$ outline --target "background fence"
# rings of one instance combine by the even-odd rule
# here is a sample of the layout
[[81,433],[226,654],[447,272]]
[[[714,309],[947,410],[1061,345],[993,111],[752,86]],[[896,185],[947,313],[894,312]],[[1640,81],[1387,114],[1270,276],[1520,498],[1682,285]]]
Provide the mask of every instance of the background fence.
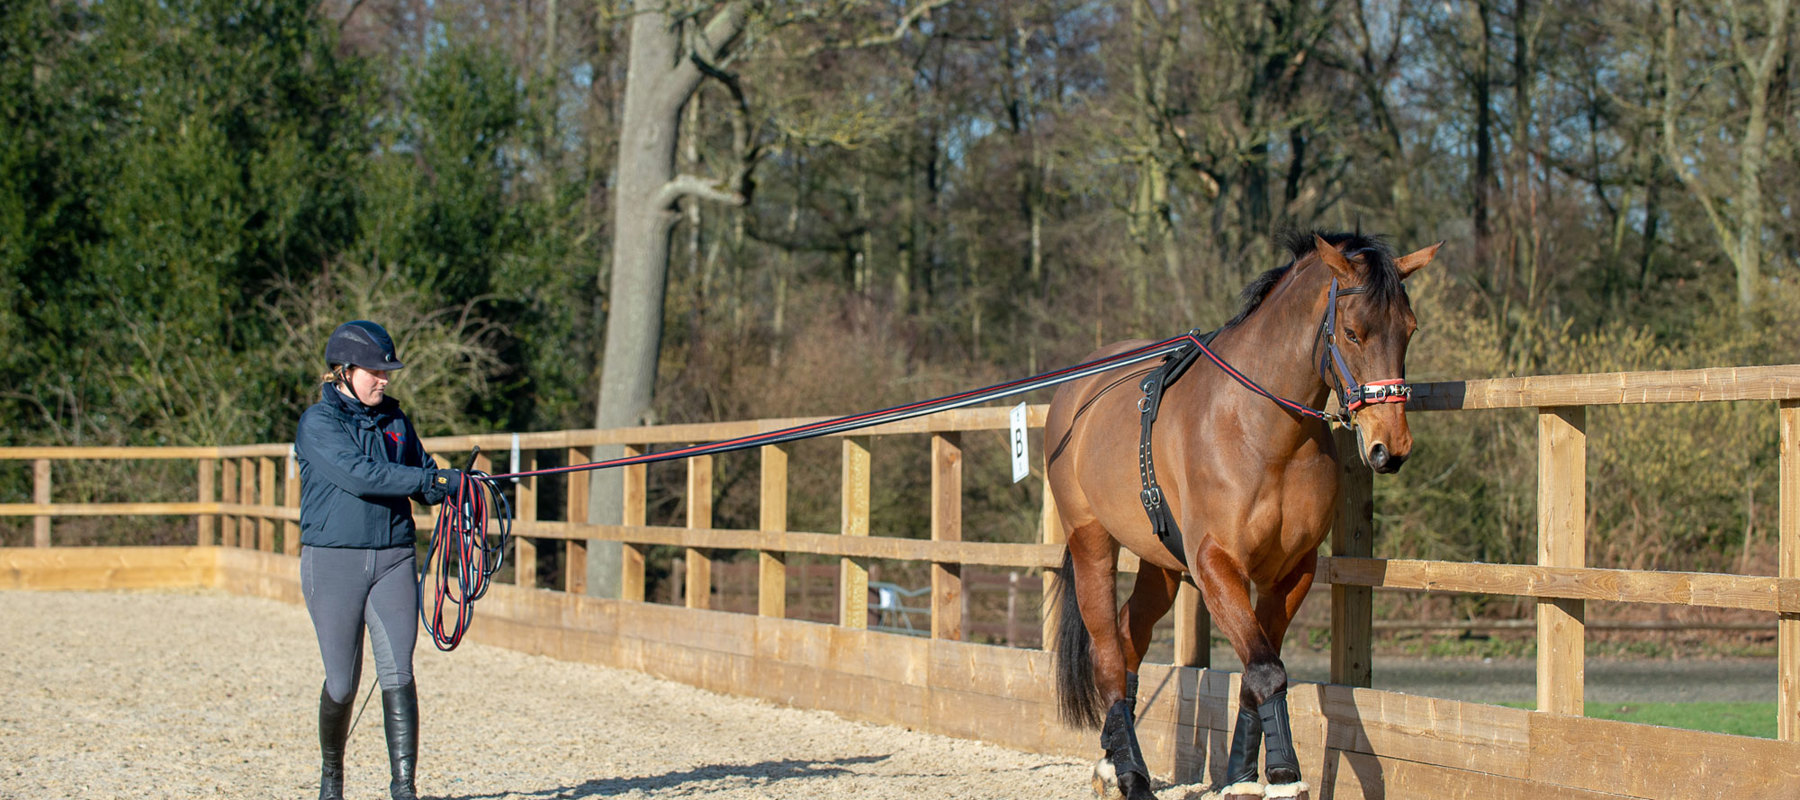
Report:
[[[1419,384],[1408,410],[1427,412],[1535,408],[1539,443],[1536,564],[1485,564],[1373,558],[1372,476],[1358,463],[1345,464],[1338,519],[1318,573],[1330,592],[1331,683],[1352,688],[1370,685],[1374,588],[1513,595],[1536,604],[1537,710],[1550,714],[1498,725],[1485,742],[1510,737],[1525,767],[1481,766],[1529,788],[1587,786],[1600,778],[1550,765],[1578,754],[1538,750],[1544,741],[1589,741],[1596,729],[1560,727],[1551,721],[1582,715],[1586,604],[1596,601],[1736,609],[1769,614],[1775,621],[1779,648],[1778,731],[1782,743],[1800,741],[1800,365],[1562,376]],[[844,631],[908,629],[927,642],[957,642],[978,634],[1023,646],[1034,639],[1019,630],[1022,618],[1041,625],[1034,608],[1061,556],[1061,530],[1047,491],[1042,492],[1040,541],[1033,543],[966,542],[962,525],[964,433],[1006,429],[1006,408],[958,410],[838,437],[840,521],[836,532],[788,530],[788,447],[760,448],[759,528],[740,530],[713,527],[714,466],[709,456],[686,461],[685,527],[646,525],[646,467],[624,468],[624,524],[587,525],[586,473],[521,480],[515,490],[515,583],[525,589],[538,583],[540,557],[560,563],[562,593],[583,592],[586,543],[600,539],[623,542],[621,614],[669,621],[646,603],[646,549],[657,545],[681,549],[678,599],[685,608],[743,612],[699,617],[706,636],[743,643],[755,658],[799,629],[749,622],[756,619],[823,619]],[[1598,569],[1585,565],[1587,410],[1594,405],[1767,401],[1780,420],[1780,574],[1773,576]],[[208,448],[0,448],[0,456],[33,471],[33,503],[0,505],[0,516],[30,517],[35,547],[54,545],[56,517],[135,515],[191,516],[196,545],[297,554],[298,483],[287,444]],[[480,445],[484,469],[491,453],[520,453],[510,468],[531,469],[542,458],[579,464],[596,444],[620,444],[630,453],[776,430],[807,421],[788,419],[614,430],[438,437],[425,442],[441,458]],[[56,464],[84,459],[187,459],[197,463],[192,503],[56,503]],[[880,437],[929,437],[930,539],[870,536],[871,442]],[[1178,774],[1205,769],[1211,732],[1222,731],[1229,716],[1175,717],[1200,699],[1217,696],[1221,710],[1236,700],[1208,674],[1167,672],[1183,688],[1163,739],[1151,730],[1153,760]],[[1316,740],[1300,737],[1355,776],[1361,756],[1387,760],[1366,730],[1378,714],[1358,705],[1350,715],[1362,734],[1334,740],[1346,712],[1322,689],[1315,711],[1323,721]],[[1207,667],[1207,617],[1191,587],[1184,586],[1175,608],[1173,667]],[[931,590],[899,601],[904,617],[883,613],[882,577],[870,571],[890,562],[908,565]],[[1006,576],[1004,593],[1014,612],[998,635],[968,620],[979,599],[994,592],[977,572]],[[1383,713],[1425,719],[1392,724],[1469,747],[1468,735],[1444,733],[1445,710],[1382,701]],[[855,638],[858,647],[891,649],[893,658],[939,670],[941,654],[982,652],[903,645],[898,638]],[[1606,769],[1611,777],[1634,787],[1626,796],[1663,797],[1659,781],[1682,785],[1674,766],[1643,775]],[[1385,766],[1431,764],[1445,786],[1454,785],[1458,759],[1429,748]],[[1001,729],[952,731],[1027,746],[1067,746],[1068,739],[1041,731],[1026,741]],[[1760,754],[1734,785],[1757,790],[1775,778]],[[930,702],[904,695],[883,719],[929,715]],[[539,508],[549,481],[561,481],[561,510]],[[1044,692],[1010,680],[989,698]],[[833,576],[828,595],[818,567],[801,568],[800,559],[824,560]],[[1749,750],[1734,744],[1706,757],[1733,763]],[[724,566],[719,559],[728,551],[750,551],[743,566]],[[768,693],[733,677],[721,686],[764,696]],[[1698,734],[1683,749],[1737,739]],[[879,679],[906,686],[918,676],[902,671]],[[1029,424],[1041,428],[1046,407],[1034,406]],[[557,652],[574,645],[561,640],[536,649]],[[1358,777],[1362,796],[1385,796]],[[1041,661],[1026,659],[1011,668],[1033,671]],[[1134,572],[1137,560],[1125,553],[1121,568]],[[1158,712],[1146,710],[1145,726],[1156,728]],[[855,708],[851,698],[819,704]]]

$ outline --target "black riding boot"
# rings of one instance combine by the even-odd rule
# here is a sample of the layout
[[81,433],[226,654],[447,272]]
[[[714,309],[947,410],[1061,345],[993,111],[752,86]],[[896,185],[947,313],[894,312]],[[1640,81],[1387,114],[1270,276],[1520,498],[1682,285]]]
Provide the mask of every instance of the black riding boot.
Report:
[[343,766],[346,740],[351,719],[352,702],[336,703],[322,685],[319,703],[319,731],[321,754],[320,800],[343,800]]
[[410,681],[399,689],[383,690],[384,725],[391,770],[390,797],[394,800],[416,800],[415,772],[419,724],[416,684]]

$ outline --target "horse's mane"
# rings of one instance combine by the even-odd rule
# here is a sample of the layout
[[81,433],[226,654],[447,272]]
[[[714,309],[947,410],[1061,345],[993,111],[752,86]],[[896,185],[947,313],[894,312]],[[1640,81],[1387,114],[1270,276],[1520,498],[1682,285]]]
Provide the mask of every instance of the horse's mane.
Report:
[[1362,257],[1367,267],[1367,294],[1369,301],[1385,306],[1404,294],[1404,288],[1390,247],[1382,237],[1352,233],[1294,230],[1283,235],[1282,242],[1293,258],[1289,263],[1266,271],[1245,287],[1240,294],[1241,309],[1224,327],[1232,327],[1242,322],[1259,307],[1268,294],[1296,263],[1316,250],[1315,235],[1336,247],[1348,258]]

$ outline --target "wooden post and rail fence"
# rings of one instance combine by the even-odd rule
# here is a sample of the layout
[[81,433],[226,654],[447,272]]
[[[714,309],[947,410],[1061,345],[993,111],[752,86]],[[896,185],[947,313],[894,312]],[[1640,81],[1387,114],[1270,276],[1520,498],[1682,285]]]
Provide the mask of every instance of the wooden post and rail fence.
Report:
[[[1310,778],[1332,797],[1426,797],[1483,785],[1493,798],[1534,797],[1551,787],[1573,797],[1689,797],[1699,780],[1710,797],[1800,785],[1800,365],[1536,377],[1415,384],[1412,413],[1535,408],[1538,420],[1538,563],[1496,564],[1374,558],[1372,475],[1359,463],[1345,464],[1338,518],[1318,574],[1331,593],[1331,683],[1294,688],[1295,738]],[[472,640],[636,669],[715,689],[1040,751],[1094,755],[1092,736],[1056,724],[1046,653],[964,643],[964,567],[1041,570],[1043,591],[1062,558],[1062,531],[1046,486],[1037,543],[969,542],[962,527],[963,433],[1007,429],[1007,408],[961,409],[835,436],[841,443],[841,522],[838,532],[801,532],[788,529],[789,448],[760,447],[760,518],[755,531],[714,528],[712,458],[687,460],[686,527],[646,525],[647,466],[625,467],[622,525],[586,524],[587,473],[522,480],[515,489],[515,588],[495,592],[478,607]],[[1585,562],[1587,408],[1599,406],[1765,400],[1779,417],[1779,573],[1771,576],[1599,569]],[[289,444],[218,447],[0,448],[0,460],[30,465],[33,503],[0,504],[0,516],[32,518],[32,547],[0,550],[0,588],[96,588],[158,557],[141,547],[89,569],[73,548],[53,548],[55,517],[158,515],[192,516],[197,546],[172,559],[236,591],[297,599],[290,558],[298,552],[298,482]],[[1583,719],[1586,604],[1590,601],[1744,609],[1773,615],[1779,640],[1776,741]],[[1371,691],[1374,588],[1520,596],[1536,602],[1537,698],[1536,712]],[[1175,607],[1174,665],[1145,668],[1140,734],[1154,770],[1181,782],[1204,780],[1223,757],[1227,724],[1235,713],[1235,677],[1208,669],[1209,620],[1193,588],[1184,584]],[[629,454],[782,429],[811,420],[776,419],[624,429],[433,437],[424,443],[433,454],[520,452],[513,469],[531,470],[544,452],[559,452],[562,463],[584,463],[594,445],[624,445]],[[56,503],[55,463],[98,459],[186,459],[198,463],[192,503]],[[930,436],[930,539],[871,536],[871,441],[889,436]],[[929,564],[929,637],[868,631],[868,566],[872,558]],[[838,621],[833,626],[787,619],[788,559],[796,553],[838,559]],[[758,588],[755,615],[709,611],[715,554],[722,550],[754,550]],[[682,549],[686,609],[645,603],[644,551],[657,544]],[[585,545],[595,540],[623,542],[621,599],[585,598]],[[540,547],[563,547],[564,592],[534,588]],[[540,480],[567,480],[563,520],[539,519]],[[1046,407],[1033,406],[1028,424],[1041,428]],[[1137,568],[1127,552],[1120,569]]]

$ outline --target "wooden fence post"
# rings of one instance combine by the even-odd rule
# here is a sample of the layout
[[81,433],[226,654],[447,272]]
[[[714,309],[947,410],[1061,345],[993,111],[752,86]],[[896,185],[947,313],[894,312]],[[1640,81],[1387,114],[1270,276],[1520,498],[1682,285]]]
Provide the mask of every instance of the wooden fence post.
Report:
[[1202,603],[1199,591],[1186,580],[1177,585],[1177,594],[1174,604],[1174,642],[1173,659],[1177,666],[1205,668],[1210,666],[1211,637],[1210,614]]
[[[514,585],[527,588],[535,588],[537,575],[537,544],[529,535],[514,536],[515,551]],[[516,519],[527,527],[537,520],[538,476],[528,476],[516,479]],[[535,449],[520,452],[520,460],[511,465],[513,472],[532,471],[537,468],[537,455]]]
[[[624,526],[645,526],[647,521],[647,464],[623,467],[622,516],[621,521]],[[620,600],[640,602],[645,601],[645,546],[623,541],[621,545],[621,567]],[[646,451],[644,446],[624,445],[623,457],[639,455]]]
[[[586,540],[581,538],[570,538],[564,541],[564,591],[573,594],[585,594],[586,570]],[[588,520],[588,472],[566,472],[565,477],[567,481],[565,518],[569,523],[586,524]],[[588,451],[578,447],[569,447],[566,452],[567,464],[572,466],[584,463],[588,460]]]
[[276,519],[267,513],[277,505],[275,498],[276,472],[275,461],[272,457],[262,457],[257,460],[259,483],[257,505],[264,510],[258,512],[257,524],[258,534],[258,549],[264,552],[273,552],[275,543]]
[[[1779,518],[1779,576],[1783,578],[1800,578],[1800,400],[1780,401]],[[1800,741],[1800,613],[1780,613],[1778,624],[1778,738],[1785,741]]]
[[[1539,566],[1578,567],[1585,566],[1585,406],[1539,408],[1538,559]],[[1537,710],[1580,716],[1584,710],[1585,601],[1542,597],[1536,601],[1538,628],[1537,682]]]
[[[783,445],[768,445],[760,448],[761,464],[759,528],[766,532],[785,532],[788,528],[788,469],[789,449]],[[780,551],[763,550],[758,552],[758,614],[762,616],[782,618],[786,613],[787,554]]]
[[[245,455],[239,462],[239,476],[240,482],[239,501],[242,506],[253,506],[256,501],[257,474],[254,459]],[[240,513],[238,526],[239,546],[247,549],[256,547],[256,519],[252,514]]]
[[[870,437],[844,437],[842,448],[841,535],[868,537],[870,530],[870,482],[871,478]],[[840,558],[839,603],[839,624],[849,628],[866,629],[868,622],[868,558]]]
[[[51,461],[47,459],[36,459],[33,463],[33,502],[40,505],[47,505],[51,503],[52,475]],[[35,547],[47,548],[51,546],[51,517],[47,515],[36,515],[33,519],[33,541]]]
[[[963,459],[960,431],[933,434],[931,442],[931,537],[934,542],[961,542],[963,537],[962,522]],[[959,640],[963,639],[962,624],[962,565],[958,562],[933,562],[931,568],[931,636],[935,639]]]
[[[215,495],[215,462],[210,458],[197,459],[197,503],[212,503]],[[215,526],[215,515],[203,514],[196,515],[196,527],[197,533],[196,544],[203,547],[212,545]]]
[[[713,458],[709,455],[687,458],[686,503],[686,524],[689,529],[710,529],[713,524]],[[710,549],[687,547],[686,552],[685,604],[687,608],[705,609],[710,608],[711,585],[713,560]]]
[[[1340,497],[1331,534],[1331,551],[1334,556],[1368,558],[1373,556],[1373,473],[1361,459],[1355,431],[1340,427],[1333,432],[1340,463]],[[1372,587],[1334,584],[1331,588],[1331,630],[1330,679],[1332,683],[1368,688],[1372,686]]]
[[[222,458],[220,473],[220,500],[222,504],[230,505],[238,502],[240,486],[237,460],[230,458]],[[220,530],[220,545],[226,547],[234,547],[238,545],[238,525],[236,516],[229,513],[221,513],[219,518]]]
[[[301,496],[301,485],[298,473],[297,458],[291,449],[285,460],[284,507],[295,512],[299,509]],[[300,539],[301,535],[298,519],[284,520],[283,529],[283,552],[290,556],[299,556],[301,547]]]

